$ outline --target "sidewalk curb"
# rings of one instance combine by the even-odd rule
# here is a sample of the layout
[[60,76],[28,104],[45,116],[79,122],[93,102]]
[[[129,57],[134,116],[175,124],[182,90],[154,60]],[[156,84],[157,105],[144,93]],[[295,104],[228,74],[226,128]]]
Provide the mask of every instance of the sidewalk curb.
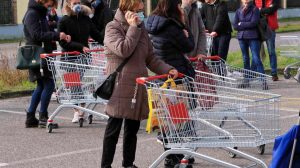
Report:
[[13,98],[19,97],[28,96],[32,94],[33,90],[26,90],[24,91],[20,91],[8,92],[0,93],[0,99],[4,99]]

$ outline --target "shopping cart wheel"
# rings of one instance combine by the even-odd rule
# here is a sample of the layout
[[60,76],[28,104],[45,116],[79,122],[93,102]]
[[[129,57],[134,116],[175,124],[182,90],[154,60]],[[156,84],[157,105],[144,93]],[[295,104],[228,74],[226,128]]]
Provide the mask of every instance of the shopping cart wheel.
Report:
[[189,159],[188,157],[189,164],[193,164],[195,162],[195,158],[194,157],[190,157]]
[[[231,152],[228,152],[228,153],[231,158],[235,158],[236,156],[237,155]],[[237,147],[232,148],[237,150],[239,148]]]
[[79,126],[82,127],[83,127],[84,118],[83,120],[83,118],[79,118]]
[[53,124],[51,123],[49,124],[48,124],[47,128],[47,132],[50,133],[52,133],[53,128]]
[[93,120],[93,115],[89,115],[88,118],[88,124],[92,124]]
[[259,154],[263,155],[265,151],[265,144],[258,146],[257,149],[259,153]]
[[284,72],[284,78],[286,79],[290,79],[291,78],[291,74],[289,73]]

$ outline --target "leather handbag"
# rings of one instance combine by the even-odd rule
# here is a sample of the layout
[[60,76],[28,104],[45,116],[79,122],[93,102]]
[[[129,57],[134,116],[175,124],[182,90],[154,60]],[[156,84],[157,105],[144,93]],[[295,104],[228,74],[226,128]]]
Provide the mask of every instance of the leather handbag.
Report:
[[31,69],[40,68],[41,64],[41,61],[40,54],[44,53],[44,51],[43,47],[35,45],[26,45],[24,46],[19,46],[17,54],[17,63],[16,68],[20,70]]
[[105,80],[97,89],[95,92],[95,96],[97,96],[103,99],[108,100],[110,99],[113,93],[114,88],[116,79],[119,72],[121,72],[123,68],[127,63],[132,56],[131,54],[131,56],[125,59],[114,72],[109,75]]

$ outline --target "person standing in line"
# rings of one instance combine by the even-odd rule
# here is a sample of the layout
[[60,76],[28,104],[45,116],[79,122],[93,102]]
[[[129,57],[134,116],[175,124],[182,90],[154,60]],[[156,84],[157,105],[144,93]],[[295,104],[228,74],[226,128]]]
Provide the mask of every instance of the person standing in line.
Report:
[[212,55],[217,55],[221,57],[222,59],[226,61],[227,59],[231,37],[232,29],[231,23],[229,19],[227,6],[226,2],[225,2],[221,0],[205,0],[205,2],[200,10],[205,27],[208,33],[214,38],[213,41]]
[[[242,4],[240,8],[236,11],[235,17],[233,25],[234,29],[238,31],[237,38],[239,40],[239,44],[242,52],[244,65],[244,69],[251,70],[258,72],[262,74],[265,74],[264,67],[260,58],[260,50],[261,44],[259,39],[258,26],[259,21],[260,17],[259,10],[258,8],[254,6],[252,0],[242,0]],[[252,54],[252,62],[250,66],[250,62],[249,47]],[[246,87],[248,83],[244,83],[243,87]],[[263,85],[263,89],[267,89],[265,85]],[[250,77],[244,76],[246,77],[246,79]]]
[[[142,0],[120,0],[119,7],[113,21],[106,26],[104,45],[106,49],[107,57],[107,73],[109,74],[114,72],[117,68],[126,58],[130,57],[129,60],[117,77],[113,93],[105,109],[106,114],[109,116],[103,140],[103,147],[101,164],[101,168],[110,168],[113,162],[117,144],[122,126],[124,121],[123,150],[123,158],[122,167],[129,168],[138,168],[134,165],[137,142],[137,135],[140,125],[140,121],[148,118],[149,111],[148,108],[147,94],[145,88],[142,86],[136,86],[136,77],[148,76],[147,68],[156,73],[157,74],[171,74],[175,79],[178,75],[178,72],[171,66],[165,63],[156,56],[154,54],[150,39],[144,25],[144,5]],[[136,96],[134,99],[135,89],[137,89]]]
[[277,72],[277,59],[275,42],[276,36],[276,32],[275,32],[279,27],[277,15],[277,11],[280,5],[280,1],[278,0],[254,0],[254,2],[255,6],[259,8],[261,14],[267,17],[268,24],[272,31],[272,35],[271,38],[266,41],[268,50],[270,63],[271,69],[272,80],[274,81],[278,81],[279,80]]
[[[58,33],[50,31],[50,29],[46,17],[48,9],[50,9],[57,6],[57,0],[29,0],[28,7],[27,11],[23,19],[24,29],[23,29],[26,41],[26,45],[32,45],[43,46],[45,53],[51,53],[53,50],[52,41],[65,41],[65,43],[69,43],[71,39],[71,36],[67,35],[63,32]],[[43,73],[42,75],[39,68],[33,69],[29,69],[29,80],[32,82],[37,82],[37,86],[32,95],[30,105],[28,109],[26,115],[25,128],[36,127],[45,127],[48,119],[48,108],[53,91],[55,86],[54,85],[52,74],[48,69],[46,61],[42,59],[42,65]],[[39,120],[37,120],[35,116],[36,110],[40,103]]]
[[[93,13],[88,6],[82,5],[80,0],[66,0],[65,11],[67,15],[63,16],[58,25],[58,32],[65,32],[69,34],[73,37],[70,43],[67,43],[63,41],[60,41],[60,45],[65,52],[73,51],[77,51],[83,53],[87,52],[89,49],[88,40],[90,36],[99,43],[101,43],[101,36],[100,32],[96,28],[96,27],[92,22],[89,16]],[[73,124],[79,122],[79,119],[84,117],[84,113],[78,109],[74,109],[74,116],[72,120]],[[71,89],[71,92],[74,92],[74,96],[78,99],[80,99],[79,93],[82,92],[81,88],[75,87]],[[85,105],[85,103],[80,104],[83,108]],[[70,57],[68,61],[72,61],[72,57]]]
[[206,36],[205,27],[202,20],[201,14],[199,10],[197,5],[198,1],[196,0],[182,0],[182,7],[184,10],[185,18],[185,22],[186,26],[190,29],[194,39],[195,46],[193,51],[187,54],[189,58],[190,57],[196,57],[196,56],[201,58],[206,56]]

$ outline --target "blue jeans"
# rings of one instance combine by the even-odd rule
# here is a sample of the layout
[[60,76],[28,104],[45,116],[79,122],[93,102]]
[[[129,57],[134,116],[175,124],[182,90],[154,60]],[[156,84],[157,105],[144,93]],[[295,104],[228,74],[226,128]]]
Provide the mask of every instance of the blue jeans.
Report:
[[45,113],[49,112],[47,111],[51,98],[51,96],[54,90],[54,86],[55,87],[53,79],[47,78],[40,78],[42,79],[37,79],[37,86],[32,95],[31,102],[28,111],[28,113],[35,113],[39,103],[41,102],[40,107],[40,111],[41,113]]
[[276,32],[274,31],[272,31],[272,37],[266,41],[267,45],[268,53],[269,53],[269,57],[271,69],[271,75],[277,75],[277,58],[275,48],[275,44]]
[[[261,44],[259,40],[247,39],[242,39],[244,40],[239,40],[239,42],[243,57],[244,69],[251,70],[264,74],[265,74],[264,67],[260,58],[260,50]],[[249,52],[249,48],[250,48],[252,55],[252,62],[250,67],[250,59]]]
[[212,54],[213,55],[217,55],[221,57],[222,59],[226,61],[227,59],[227,57],[229,49],[230,42],[231,38],[231,34],[222,34],[222,35],[215,37],[213,41]]

